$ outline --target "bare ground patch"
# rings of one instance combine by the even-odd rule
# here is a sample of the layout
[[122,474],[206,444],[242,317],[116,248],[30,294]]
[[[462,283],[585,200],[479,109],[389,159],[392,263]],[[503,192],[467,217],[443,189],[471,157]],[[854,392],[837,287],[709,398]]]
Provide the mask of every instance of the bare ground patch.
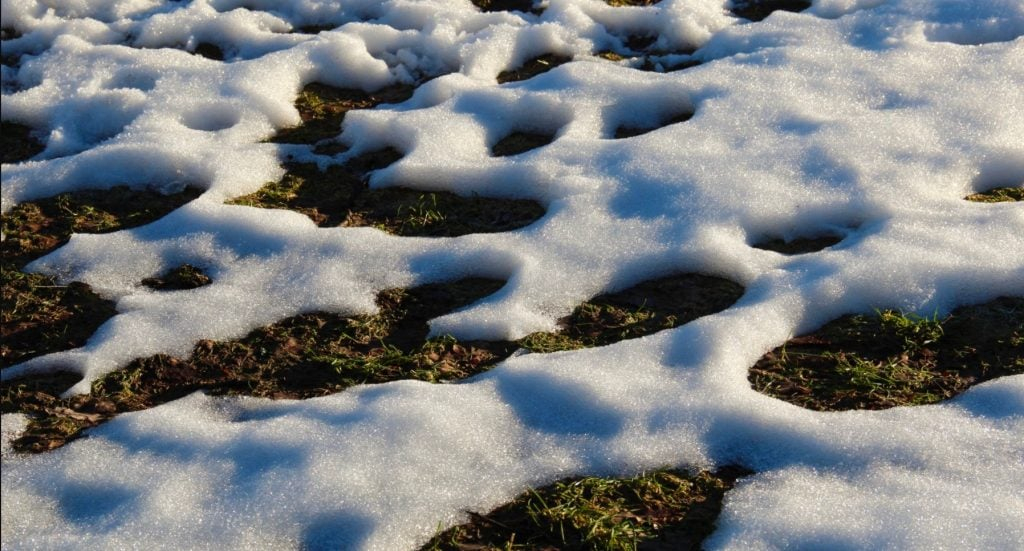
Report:
[[458,196],[450,192],[413,190],[406,188],[369,189],[363,178],[365,171],[397,160],[397,154],[376,153],[377,162],[361,157],[343,166],[333,166],[322,172],[313,164],[287,164],[288,173],[279,182],[269,184],[254,194],[236,199],[230,203],[265,208],[284,208],[298,211],[308,216],[320,226],[371,226],[396,235],[409,236],[449,237],[475,233],[488,233],[514,230],[529,225],[545,214],[542,205],[530,200]]
[[312,144],[322,140],[335,137],[341,132],[341,125],[347,112],[356,109],[369,109],[381,104],[398,103],[410,98],[416,88],[409,85],[396,85],[383,88],[374,92],[366,92],[360,89],[338,88],[319,83],[313,83],[306,86],[296,100],[295,105],[303,122],[298,126],[281,130],[269,141],[276,143],[295,143]]
[[5,164],[25,161],[44,150],[44,145],[34,138],[31,134],[32,129],[27,126],[5,121],[0,124],[0,162]]
[[800,12],[809,8],[812,3],[808,0],[733,0],[730,11],[735,16],[755,22],[761,21],[767,17],[772,13],[779,10],[793,12]]
[[1003,202],[1013,202],[1024,201],[1024,187],[999,187],[983,192],[972,194],[963,199],[974,202],[992,203]]
[[178,194],[164,195],[151,191],[120,187],[102,191],[81,191],[18,205],[2,217],[4,239],[0,245],[3,269],[0,284],[2,291],[2,322],[0,352],[0,366],[6,367],[42,354],[82,346],[95,329],[115,313],[112,303],[96,296],[86,284],[75,282],[59,286],[52,277],[23,272],[25,265],[63,245],[73,233],[104,233],[141,225],[157,219],[199,195],[200,191],[190,188]]
[[501,72],[497,77],[497,82],[500,84],[525,80],[550,70],[562,64],[569,62],[573,58],[559,54],[549,53],[528,60],[518,67],[510,70]]
[[659,124],[651,127],[642,127],[620,126],[614,131],[613,136],[616,139],[623,139],[642,135],[667,126],[684,122],[690,120],[694,115],[693,111],[688,110],[678,114]]
[[664,469],[629,478],[589,477],[566,479],[544,487],[527,491],[511,502],[485,514],[470,512],[471,521],[437,534],[420,551],[447,550],[562,549],[567,550],[699,549],[702,541],[713,531],[715,521],[721,510],[723,497],[739,477],[750,473],[737,468],[724,468],[714,472],[703,471],[693,474],[684,471]]
[[440,382],[460,380],[488,370],[520,348],[537,353],[593,347],[650,334],[726,308],[740,296],[743,288],[725,280],[691,273],[645,282],[619,292],[598,296],[580,305],[562,321],[559,333],[535,333],[517,341],[462,341],[446,336],[428,339],[428,320],[471,303],[498,290],[504,282],[484,279],[470,279],[381,292],[377,297],[378,315],[346,317],[327,313],[302,314],[256,330],[241,339],[225,342],[204,341],[197,344],[188,360],[161,355],[137,360],[94,383],[90,395],[64,399],[59,395],[77,381],[78,377],[54,376],[24,378],[4,385],[3,411],[22,411],[33,417],[25,434],[13,443],[15,450],[33,452],[51,450],[80,435],[81,430],[106,421],[119,413],[153,407],[201,389],[217,394],[242,394],[273,398],[305,398],[339,392],[354,385],[406,379]]
[[844,316],[807,335],[797,337],[763,356],[750,370],[748,377],[753,387],[760,392],[809,409],[824,411],[859,409],[884,409],[892,407],[935,403],[958,395],[971,386],[997,377],[1024,373],[1024,297],[1003,297],[989,303],[959,308],[945,319],[929,318],[888,310],[869,316]]

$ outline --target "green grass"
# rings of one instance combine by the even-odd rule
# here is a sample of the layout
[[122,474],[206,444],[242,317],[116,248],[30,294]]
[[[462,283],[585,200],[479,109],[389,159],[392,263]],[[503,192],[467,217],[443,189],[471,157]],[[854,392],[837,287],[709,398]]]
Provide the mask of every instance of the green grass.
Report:
[[1005,297],[985,304],[960,308],[944,319],[890,310],[877,311],[874,316],[846,316],[832,322],[813,333],[795,338],[765,355],[750,369],[749,378],[755,390],[810,409],[819,410],[877,409],[935,403],[953,397],[975,384],[1000,376],[1024,373],[1024,298]]
[[434,536],[420,551],[479,549],[544,549],[633,551],[645,543],[656,543],[667,549],[698,549],[704,538],[712,532],[725,493],[745,471],[728,467],[715,473],[704,471],[693,474],[678,470],[664,469],[626,478],[586,477],[562,480],[548,486],[527,491],[511,502],[485,514],[471,513],[469,522],[446,530]]
[[974,202],[992,203],[1001,202],[1015,202],[1024,201],[1024,187],[1000,187],[973,194],[965,197],[966,200]]

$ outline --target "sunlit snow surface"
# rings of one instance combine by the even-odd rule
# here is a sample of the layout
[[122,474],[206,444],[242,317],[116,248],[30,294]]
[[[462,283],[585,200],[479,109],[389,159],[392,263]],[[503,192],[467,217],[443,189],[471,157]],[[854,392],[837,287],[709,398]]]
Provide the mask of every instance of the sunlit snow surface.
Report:
[[[552,0],[542,16],[481,12],[460,1],[2,0],[2,25],[24,35],[4,43],[4,53],[31,53],[19,69],[4,68],[2,116],[41,130],[47,148],[32,161],[3,167],[3,207],[69,190],[131,184],[170,191],[192,184],[209,192],[149,226],[111,234],[80,236],[30,268],[86,283],[118,301],[119,313],[81,349],[38,358],[4,372],[4,378],[62,367],[85,375],[75,392],[134,358],[160,353],[187,354],[198,339],[229,339],[299,312],[369,313],[378,290],[478,275],[510,280],[499,294],[432,322],[433,331],[468,338],[511,338],[546,329],[588,297],[679,271],[720,275],[742,283],[748,291],[732,309],[647,338],[579,352],[521,355],[464,384],[397,383],[352,389],[330,397],[294,402],[193,396],[114,420],[58,451],[34,456],[3,456],[2,544],[14,548],[411,548],[471,510],[486,511],[530,487],[572,474],[623,474],[668,465],[690,467],[741,464],[758,471],[729,494],[711,548],[1021,548],[1024,544],[1024,376],[999,378],[945,404],[874,412],[814,413],[750,390],[746,370],[768,349],[845,313],[892,307],[929,313],[1024,292],[1024,205],[963,202],[973,191],[1024,183],[1024,4],[1018,0],[819,0],[804,14],[777,12],[761,23],[744,23],[728,15],[724,0],[666,0],[652,8],[612,9],[595,0]],[[223,204],[280,177],[285,156],[330,164],[388,145],[405,152],[404,160],[374,174],[371,183],[540,200],[549,208],[545,218],[517,232],[440,239],[399,238],[366,228],[318,228],[302,214]],[[348,114],[340,140],[354,148],[334,158],[262,141],[299,120],[292,101],[311,82],[368,89],[437,75],[404,104]],[[592,57],[633,33],[658,35],[666,50],[699,46],[700,67],[667,74],[642,72]],[[764,237],[814,235],[825,231],[846,235],[840,246],[790,258],[749,246]],[[215,283],[190,291],[157,294],[138,282],[185,262],[206,267]],[[554,144],[519,156],[491,158],[488,147],[512,130],[558,132]],[[522,83],[496,85],[495,75],[548,51],[576,57],[574,61]],[[652,124],[691,107],[694,119],[630,139],[609,140],[616,126]],[[228,54],[228,63],[208,60],[171,47],[214,42]],[[318,35],[287,34],[294,26],[341,25]],[[24,419],[4,416],[4,439]]]

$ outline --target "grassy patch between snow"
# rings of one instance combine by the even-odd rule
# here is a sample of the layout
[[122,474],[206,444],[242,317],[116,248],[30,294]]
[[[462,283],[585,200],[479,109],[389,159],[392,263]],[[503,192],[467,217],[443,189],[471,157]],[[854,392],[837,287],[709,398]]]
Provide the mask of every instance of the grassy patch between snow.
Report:
[[0,278],[1,329],[0,366],[5,367],[43,354],[82,346],[95,329],[115,313],[112,303],[97,296],[84,284],[75,282],[59,286],[52,277],[23,272],[26,264],[54,250],[66,242],[72,233],[102,233],[138,226],[155,220],[198,196],[200,191],[189,188],[174,195],[164,195],[151,191],[118,187],[109,190],[83,191],[63,194],[52,198],[19,204],[2,217],[4,239],[0,248],[2,255],[2,274]]
[[150,408],[201,389],[220,394],[243,394],[274,398],[305,398],[338,392],[357,384],[409,379],[437,382],[460,380],[489,369],[520,348],[537,353],[593,347],[647,335],[726,308],[741,296],[743,288],[727,280],[694,274],[685,274],[644,282],[629,289],[599,296],[582,304],[561,321],[562,329],[559,333],[535,333],[517,341],[459,341],[450,337],[427,339],[428,321],[497,291],[504,282],[482,279],[470,279],[381,292],[377,297],[378,315],[346,317],[324,313],[304,314],[255,330],[242,339],[225,342],[204,341],[197,344],[188,360],[159,355],[138,360],[94,383],[91,394],[63,400],[60,396],[78,377],[31,377],[4,385],[3,411],[23,411],[33,418],[26,433],[12,444],[16,450],[37,452],[52,449],[77,436],[82,429],[99,424],[121,412]]
[[699,549],[702,541],[712,532],[725,492],[733,487],[737,478],[748,473],[736,468],[725,468],[713,473],[705,471],[692,474],[683,471],[664,469],[628,478],[585,477],[562,480],[551,485],[527,491],[508,504],[486,514],[470,513],[471,521],[442,532],[422,547],[420,551],[484,549],[559,549],[570,550]]
[[403,188],[369,189],[362,179],[363,169],[373,169],[397,160],[399,154],[392,150],[372,154],[376,161],[363,156],[343,166],[333,166],[322,172],[313,164],[287,164],[288,173],[279,181],[269,184],[254,194],[236,199],[230,203],[265,208],[291,209],[305,214],[320,226],[371,226],[395,235],[408,236],[450,237],[474,233],[487,233],[509,231],[529,225],[545,214],[542,205],[530,200],[475,197],[462,197],[445,191],[428,192]]
[[1024,187],[999,187],[983,192],[976,193],[965,197],[966,200],[974,202],[992,203],[1001,202],[1013,202],[1024,201]]
[[282,130],[269,141],[277,143],[295,143],[312,144],[322,140],[335,137],[341,132],[341,125],[345,115],[349,111],[357,109],[369,109],[384,103],[398,103],[411,97],[415,88],[408,85],[394,85],[370,93],[357,89],[338,88],[318,83],[313,83],[306,86],[296,100],[295,105],[303,122],[298,126]]
[[881,311],[872,316],[844,316],[807,335],[794,338],[765,355],[750,369],[749,380],[757,391],[809,409],[824,411],[859,409],[883,409],[892,407],[935,403],[955,396],[975,384],[1001,376],[1024,373],[1024,298],[1004,297],[988,303],[956,309],[947,319],[926,318],[890,310]]

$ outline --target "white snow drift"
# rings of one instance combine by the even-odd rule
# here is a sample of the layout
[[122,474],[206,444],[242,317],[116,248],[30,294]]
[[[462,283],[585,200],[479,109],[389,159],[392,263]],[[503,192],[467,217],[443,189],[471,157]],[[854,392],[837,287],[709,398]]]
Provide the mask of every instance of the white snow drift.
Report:
[[[804,13],[777,12],[758,24],[730,17],[725,0],[667,0],[648,8],[612,8],[596,0],[551,0],[543,14],[481,13],[465,1],[341,1],[119,0],[65,2],[2,0],[2,25],[21,34],[3,43],[4,55],[24,54],[20,67],[3,69],[2,119],[33,126],[47,148],[29,162],[3,166],[3,207],[69,190],[127,185],[173,191],[189,184],[208,190],[200,198],[148,226],[111,234],[79,236],[29,268],[88,284],[117,301],[118,313],[80,349],[44,356],[3,371],[3,379],[63,369],[85,377],[71,392],[87,392],[92,381],[140,356],[189,353],[196,340],[236,338],[259,326],[302,312],[367,313],[378,290],[481,275],[508,279],[500,293],[433,321],[432,331],[467,338],[513,338],[546,329],[586,298],[674,272],[700,272],[734,279],[748,289],[733,308],[650,337],[579,352],[515,356],[485,375],[455,386],[406,382],[354,388],[334,396],[298,402],[192,396],[151,410],[121,416],[58,451],[36,456],[3,455],[2,534],[5,548],[411,548],[471,510],[488,510],[529,487],[572,474],[622,474],[667,465],[690,467],[741,464],[757,471],[730,494],[710,548],[1020,548],[1024,536],[1024,376],[989,382],[946,404],[875,412],[813,413],[750,390],[746,370],[768,349],[845,313],[897,307],[929,314],[1024,291],[1024,206],[963,202],[973,191],[1024,184],[1024,4],[1016,0],[819,0]],[[548,214],[522,231],[441,239],[399,238],[366,228],[319,228],[301,214],[223,204],[280,177],[285,157],[328,165],[388,145],[404,152],[403,160],[374,174],[370,184],[539,200]],[[372,90],[391,83],[416,83],[437,75],[402,104],[348,114],[338,139],[352,149],[332,158],[262,141],[300,119],[292,104],[303,85],[313,82]],[[653,34],[664,51],[693,49],[702,66],[672,73],[645,72],[593,57],[631,34]],[[138,282],[184,262],[204,267],[214,284],[187,292],[153,292]],[[814,236],[826,231],[846,236],[839,246],[791,258],[749,246],[765,237]],[[512,130],[556,132],[553,144],[515,157],[490,158],[488,148]],[[496,85],[496,74],[549,51],[575,60],[525,82]],[[655,125],[692,108],[693,119],[629,139],[611,139],[615,127]],[[228,56],[224,63],[186,53],[202,41],[217,44]],[[319,23],[338,27],[315,35],[286,32]],[[24,419],[4,416],[4,438],[21,424]]]

